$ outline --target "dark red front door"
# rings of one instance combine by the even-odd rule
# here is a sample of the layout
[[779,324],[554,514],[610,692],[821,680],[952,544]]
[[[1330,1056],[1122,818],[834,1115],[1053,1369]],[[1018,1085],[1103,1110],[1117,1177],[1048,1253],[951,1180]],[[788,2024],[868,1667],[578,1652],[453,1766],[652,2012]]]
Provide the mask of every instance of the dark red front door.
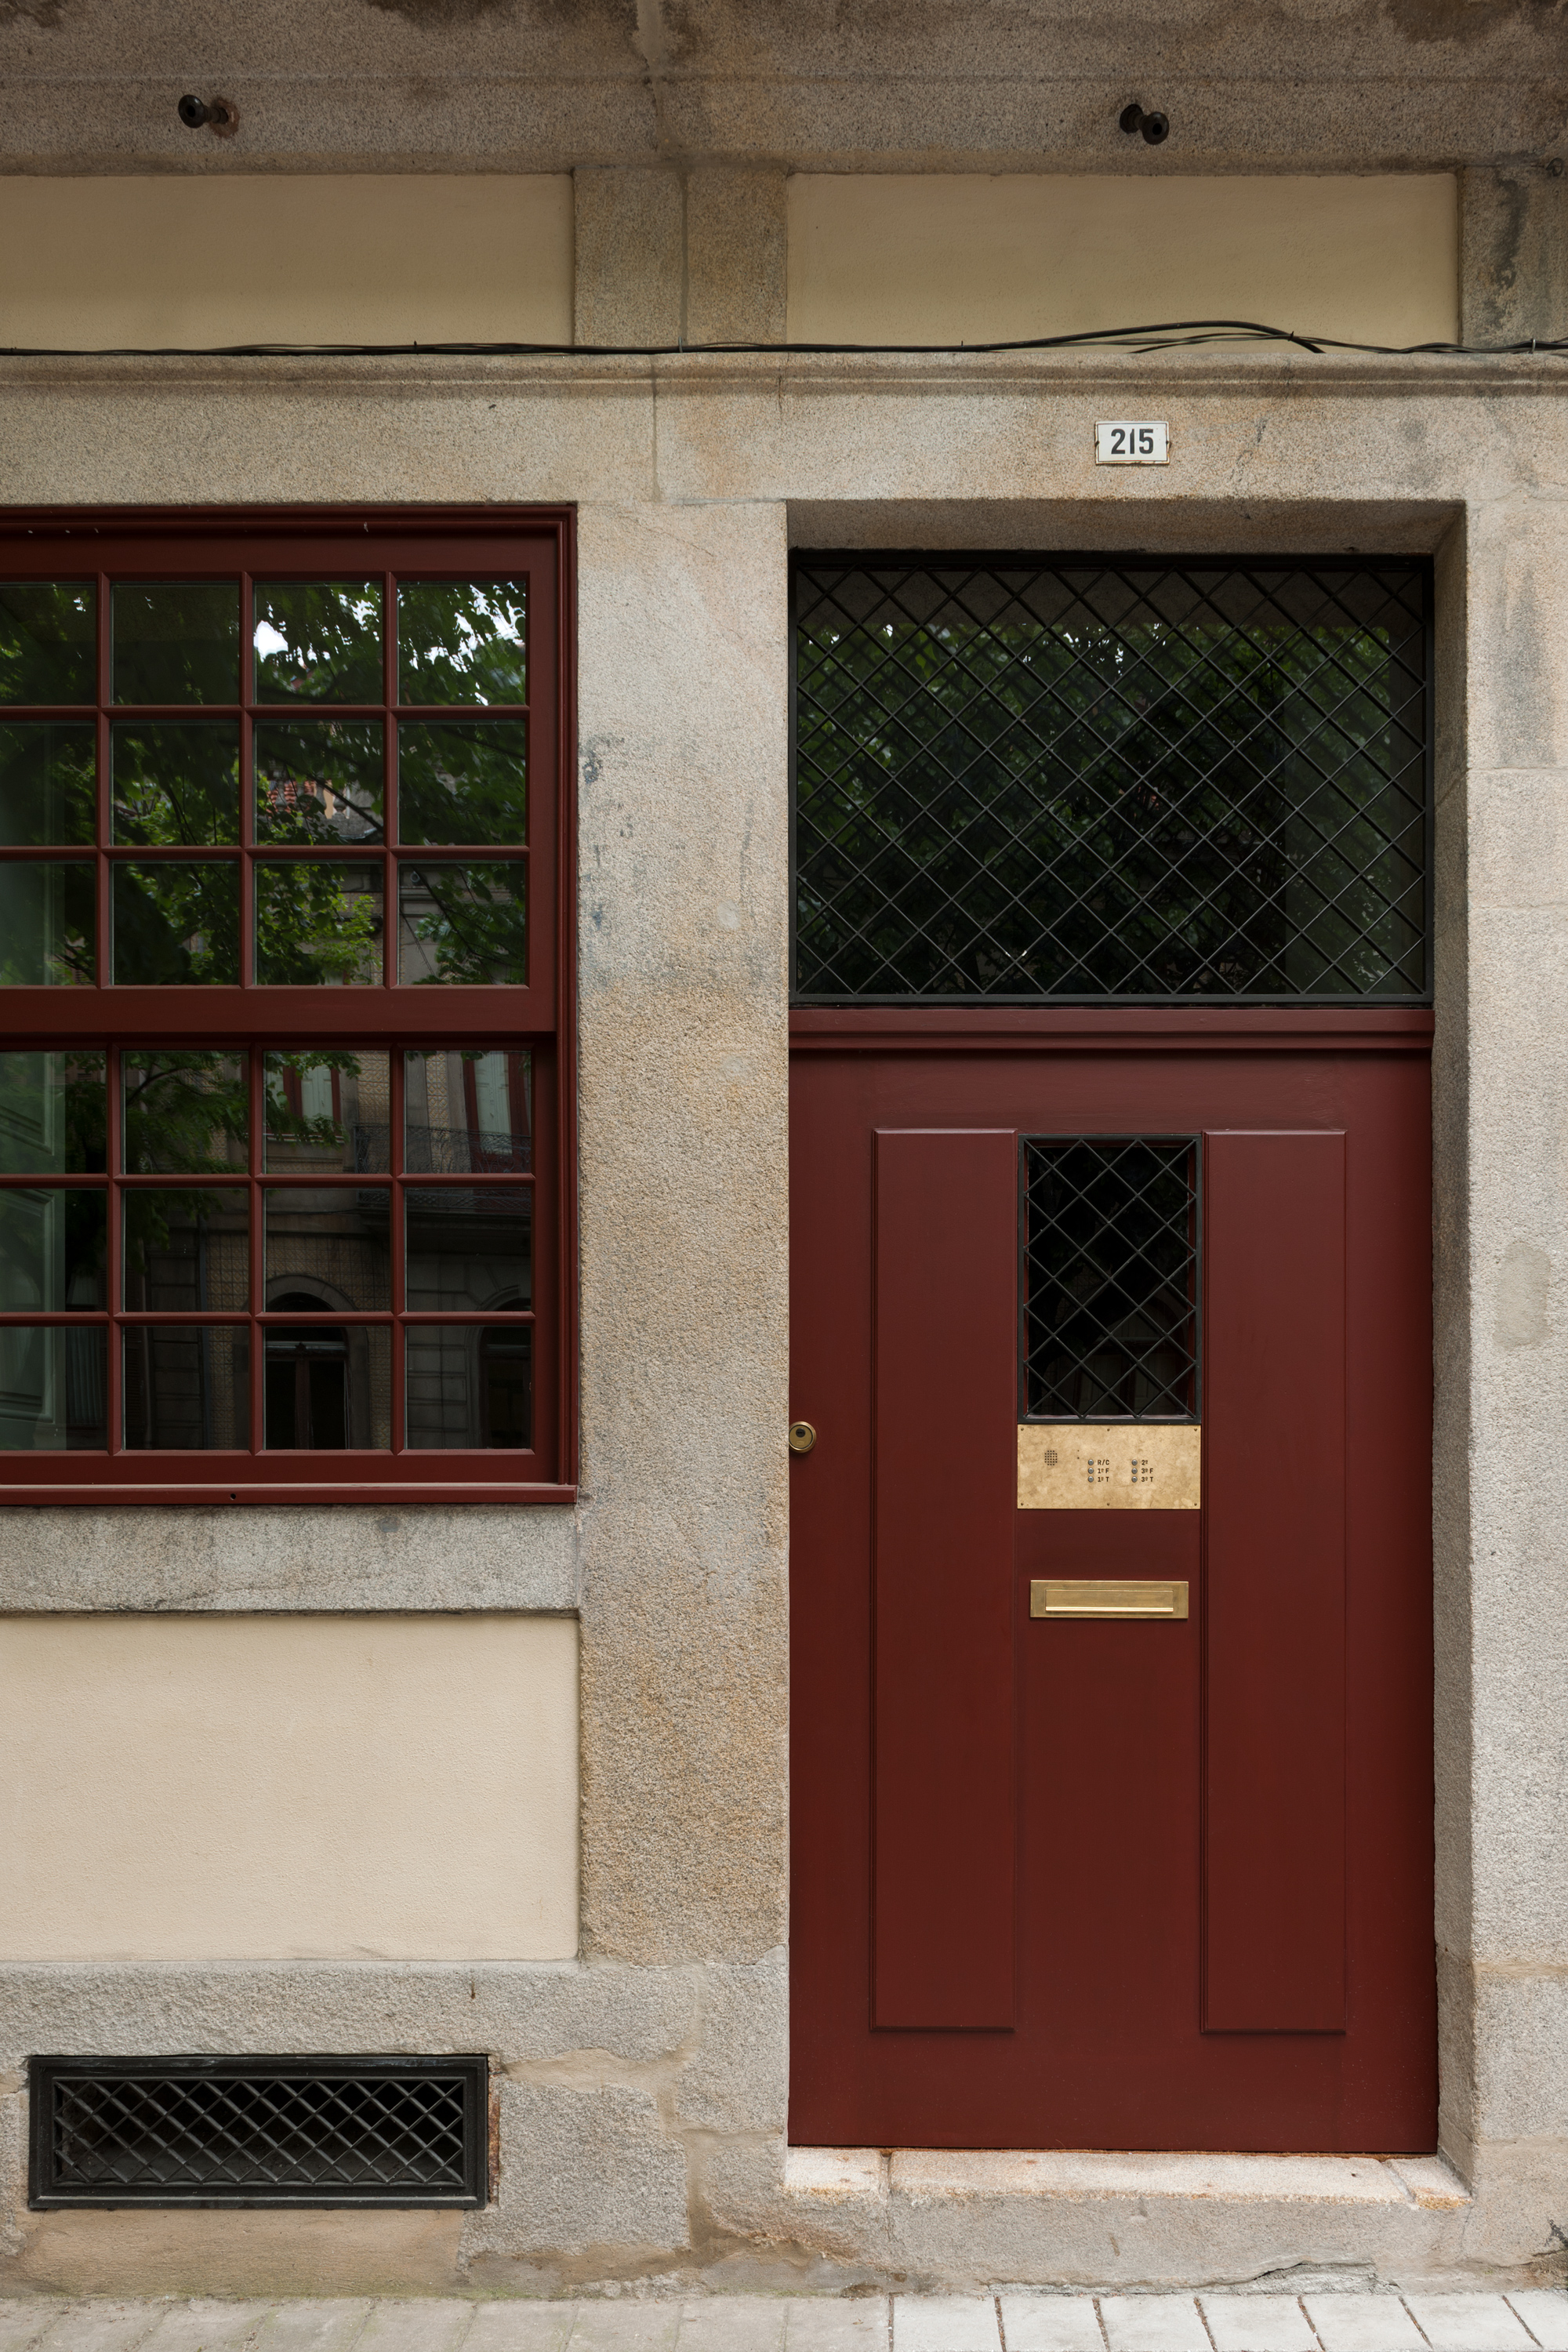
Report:
[[[796,1014],[792,1137],[793,1411],[818,1433],[792,1466],[793,2139],[816,2144],[1359,2150],[1428,2149],[1436,2136],[1430,1737],[1430,1269],[1427,1017],[1420,1013]],[[1103,1167],[1135,1205],[1119,1230],[1127,1279],[1060,1258],[1067,1321],[1047,1332],[1030,1303],[1057,1204]],[[1109,1278],[1099,1341],[1069,1295]],[[1131,1597],[1150,1616],[1041,1614]]]

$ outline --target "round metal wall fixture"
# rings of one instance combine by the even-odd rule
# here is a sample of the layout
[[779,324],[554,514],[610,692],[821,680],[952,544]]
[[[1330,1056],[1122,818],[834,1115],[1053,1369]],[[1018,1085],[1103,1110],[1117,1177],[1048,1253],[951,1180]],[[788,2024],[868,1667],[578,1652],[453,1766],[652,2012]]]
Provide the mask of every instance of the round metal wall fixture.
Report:
[[183,124],[190,130],[210,129],[218,137],[230,137],[237,127],[237,112],[231,101],[219,96],[205,102],[193,93],[181,96],[177,103],[177,113]]
[[1126,135],[1142,134],[1144,141],[1151,145],[1163,143],[1169,135],[1170,128],[1169,118],[1159,110],[1146,112],[1138,102],[1132,102],[1123,110],[1119,119],[1120,127]]

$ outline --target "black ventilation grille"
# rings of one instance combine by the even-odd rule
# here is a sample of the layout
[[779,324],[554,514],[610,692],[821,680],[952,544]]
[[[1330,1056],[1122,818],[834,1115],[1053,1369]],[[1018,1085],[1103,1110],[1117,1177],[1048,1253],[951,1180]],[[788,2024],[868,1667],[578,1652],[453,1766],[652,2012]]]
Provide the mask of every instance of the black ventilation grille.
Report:
[[1038,1422],[1196,1421],[1200,1418],[1198,1141],[1193,1138],[1026,1138],[1022,1153],[1022,1419]]
[[1421,1000],[1428,983],[1428,599],[1426,566],[1399,561],[1296,564],[805,557],[795,571],[795,989],[799,1001]]
[[34,2059],[31,2063],[31,2204],[35,2207],[150,2205],[481,2205],[488,2193],[488,2061],[482,2054],[439,2058],[304,2057],[291,2058]]

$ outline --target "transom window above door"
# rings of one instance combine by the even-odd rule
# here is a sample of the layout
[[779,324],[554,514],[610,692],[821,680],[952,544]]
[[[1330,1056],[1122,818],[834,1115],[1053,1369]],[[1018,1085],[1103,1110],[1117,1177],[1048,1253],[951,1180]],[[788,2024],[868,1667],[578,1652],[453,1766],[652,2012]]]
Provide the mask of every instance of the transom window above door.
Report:
[[1429,575],[1416,560],[1250,563],[802,556],[795,569],[795,990],[797,1002],[1420,1002],[1429,994]]
[[0,1485],[34,1498],[219,1500],[312,1496],[564,1500],[572,1491],[569,1224],[570,899],[566,861],[571,534],[568,516],[437,513],[23,519],[0,527]]

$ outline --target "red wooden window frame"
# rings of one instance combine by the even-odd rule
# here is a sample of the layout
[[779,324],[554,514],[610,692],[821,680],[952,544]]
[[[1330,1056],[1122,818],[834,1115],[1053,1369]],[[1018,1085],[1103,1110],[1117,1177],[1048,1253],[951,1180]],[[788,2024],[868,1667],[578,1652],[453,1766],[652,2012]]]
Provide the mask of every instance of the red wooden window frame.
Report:
[[[205,1318],[250,1323],[253,1450],[247,1453],[125,1449],[118,1331],[124,1327],[117,1216],[110,1214],[108,1308],[86,1315],[10,1314],[7,1322],[89,1322],[109,1328],[109,1451],[0,1451],[0,1496],[8,1503],[572,1502],[576,1491],[574,925],[575,616],[574,512],[567,508],[10,510],[0,521],[0,579],[98,579],[100,767],[96,844],[98,876],[98,984],[0,989],[5,1050],[225,1046],[249,1051],[251,1153],[248,1182],[251,1211],[251,1313]],[[200,706],[203,719],[251,716],[254,681],[249,664],[251,579],[357,579],[396,576],[527,579],[529,619],[528,964],[527,985],[398,985],[395,950],[397,848],[390,810],[384,844],[355,845],[355,862],[384,861],[384,959],[380,983],[326,987],[258,984],[250,978],[251,877],[242,875],[239,985],[112,985],[109,955],[110,793],[107,756],[110,585],[114,579],[240,582],[243,702]],[[527,1450],[404,1450],[402,1353],[395,1339],[391,1450],[264,1451],[259,1445],[264,1291],[261,1261],[263,1050],[315,1045],[388,1051],[394,1132],[400,1135],[405,1049],[471,1047],[531,1055],[533,1100],[533,1427]],[[241,845],[226,855],[249,867],[255,841],[249,725],[241,725]],[[110,1087],[109,1173],[64,1180],[106,1191],[115,1181],[118,1108]],[[396,691],[388,625],[386,696],[389,751]],[[375,1181],[402,1191],[401,1147],[395,1147],[394,1173]],[[62,857],[69,851],[7,848],[6,856]],[[0,718],[84,715],[6,709]],[[40,1179],[17,1174],[0,1182],[37,1188]],[[403,1306],[395,1249],[394,1307]],[[429,1184],[429,1175],[408,1171],[409,1186]]]

